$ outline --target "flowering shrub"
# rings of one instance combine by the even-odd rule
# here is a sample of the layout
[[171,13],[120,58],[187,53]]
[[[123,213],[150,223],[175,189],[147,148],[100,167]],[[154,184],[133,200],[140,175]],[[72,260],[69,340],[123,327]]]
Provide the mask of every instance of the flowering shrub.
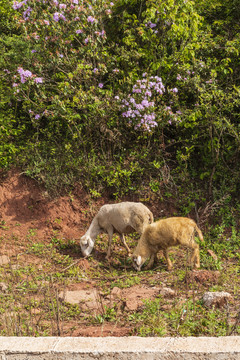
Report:
[[[34,121],[45,117],[55,119],[61,117],[63,124],[71,116],[75,132],[79,124],[79,113],[88,109],[90,103],[96,102],[100,105],[103,94],[97,90],[103,88],[104,84],[101,80],[108,71],[112,71],[108,64],[104,45],[106,38],[103,19],[111,15],[111,5],[107,1],[102,5],[92,5],[90,1],[83,4],[76,0],[63,2],[49,0],[43,1],[33,0],[13,1],[13,8],[19,12],[19,19],[31,52],[12,73],[12,84],[14,93],[24,104],[26,111],[33,120],[33,125],[42,127],[42,123]],[[94,112],[90,116],[95,117]],[[100,110],[98,106],[95,111]]]
[[[127,96],[127,101],[126,99],[122,100],[123,106],[126,110],[122,114],[123,117],[129,119],[128,123],[134,125],[136,129],[142,129],[149,132],[157,126],[163,127],[166,123],[167,119],[169,124],[177,120],[177,113],[182,113],[178,111],[179,112],[174,113],[172,111],[171,106],[166,106],[166,98],[164,102],[161,97],[166,91],[165,87],[162,82],[161,78],[157,76],[151,76],[148,78],[145,72],[141,80],[137,80],[136,84],[132,87],[132,93]],[[169,90],[169,92],[175,93],[179,92],[177,88],[174,88]]]
[[[236,123],[238,116],[238,86],[239,42],[237,38],[223,39],[218,22],[213,26],[221,40],[218,45],[218,37],[214,38],[197,10],[205,7],[202,0],[199,5],[191,1],[178,0],[173,4],[172,0],[161,2],[153,0],[118,0],[114,1],[76,0],[34,0],[12,1],[10,12],[8,1],[2,0],[6,9],[2,28],[3,34],[10,18],[16,28],[15,32],[9,31],[7,37],[2,36],[0,46],[3,55],[0,61],[2,69],[0,83],[4,97],[2,104],[4,108],[0,130],[7,142],[16,142],[16,146],[2,147],[17,153],[22,163],[26,164],[35,175],[41,174],[41,178],[56,179],[84,178],[85,183],[105,184],[117,187],[134,188],[134,182],[143,172],[151,177],[161,172],[161,164],[171,160],[185,181],[189,169],[193,169],[200,179],[210,178],[214,182],[218,163],[221,156],[228,161],[236,156],[234,150],[239,142],[239,133]],[[159,181],[153,178],[154,189],[160,189]],[[195,155],[204,165],[204,172],[199,165]],[[12,120],[10,125],[5,117],[6,112]]]
[[[120,70],[122,57],[117,58],[118,51],[121,47],[109,40],[104,27],[111,21],[111,15],[115,7],[115,3],[107,1],[96,3],[92,1],[79,2],[70,0],[62,2],[55,0],[25,0],[13,2],[13,8],[19,12],[21,24],[27,39],[31,52],[13,74],[13,86],[15,95],[24,102],[26,112],[33,120],[33,126],[42,128],[42,123],[35,121],[43,118],[62,119],[62,123],[67,122],[67,128],[79,135],[89,124],[84,123],[86,114],[94,127],[95,121],[98,116],[115,119],[118,115],[118,111],[122,111],[120,105],[113,101],[114,94],[113,87],[118,88],[118,92],[121,97],[126,99],[123,104],[125,108],[121,115],[127,120],[126,125],[149,132],[153,131],[155,127],[170,124],[179,119],[178,104],[174,104],[174,112],[169,103],[170,92],[174,96],[178,90],[175,86],[166,92],[165,88],[160,77],[156,75],[137,81],[132,90],[132,94],[127,94],[128,87],[120,88],[118,83],[125,74]],[[155,36],[159,31],[162,25],[161,18],[166,19],[166,12],[162,5],[155,6],[149,6],[140,25],[141,29],[140,34],[145,43],[159,42]],[[126,52],[120,51],[125,57]],[[130,68],[130,74],[134,71]],[[116,13],[118,4],[116,2]],[[148,59],[152,61],[152,57]]]

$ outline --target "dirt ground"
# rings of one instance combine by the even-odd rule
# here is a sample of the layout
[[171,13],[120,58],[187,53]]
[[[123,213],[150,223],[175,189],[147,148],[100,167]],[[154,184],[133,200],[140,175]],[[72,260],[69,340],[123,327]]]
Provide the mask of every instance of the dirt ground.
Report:
[[[6,222],[9,228],[8,235],[12,233],[24,238],[31,228],[37,229],[39,240],[47,239],[52,236],[53,230],[58,230],[63,237],[75,239],[79,239],[87,229],[93,217],[101,206],[106,203],[111,203],[115,202],[107,196],[92,200],[88,194],[78,185],[76,185],[70,196],[61,196],[52,200],[47,192],[34,180],[21,174],[20,171],[15,169],[9,172],[7,176],[0,177],[0,221]],[[171,203],[163,204],[154,202],[154,205],[150,203],[145,203],[157,217],[166,216],[173,213],[175,210]],[[135,198],[129,199],[122,200],[133,201],[140,201]],[[21,224],[21,230],[18,230],[16,224]],[[0,229],[0,236],[4,234],[4,229]]]
[[[85,232],[98,209],[105,203],[115,202],[107,196],[94,200],[77,184],[70,195],[52,199],[44,189],[35,181],[27,177],[15,168],[6,175],[0,177],[0,239],[10,239],[3,242],[0,251],[0,261],[16,256],[16,252],[21,252],[19,246],[14,249],[14,242],[10,240],[18,238],[18,244],[24,244],[31,231],[36,231],[38,243],[49,243],[53,236],[57,235],[63,239],[70,239],[78,241]],[[139,284],[122,289],[115,286],[108,295],[103,294],[98,285],[97,291],[94,280],[90,282],[71,283],[60,295],[64,301],[82,306],[82,311],[89,310],[97,315],[101,312],[98,304],[110,306],[113,300],[117,307],[126,311],[135,311],[142,307],[144,299],[153,299],[158,295],[169,298],[174,297],[174,291],[163,286],[166,279],[162,278],[162,286],[151,286],[147,280]],[[130,330],[128,324],[105,322],[99,325],[91,325],[82,324],[76,327],[74,321],[69,320],[68,324],[62,334],[64,336],[121,336],[128,335]],[[176,209],[171,203],[155,202],[146,204],[152,211],[155,217],[172,215]],[[209,280],[216,282],[220,274],[203,270],[202,272],[192,273],[187,281],[193,279],[200,284]],[[78,262],[78,266],[85,270],[89,270],[91,265],[87,259],[83,259],[79,248],[77,252],[70,255]],[[36,262],[41,267],[41,261],[31,255],[23,256],[26,263]],[[99,252],[96,256],[96,262],[104,256]],[[139,199],[128,198],[122,200],[135,201]],[[156,272],[155,277],[161,279],[161,274]]]

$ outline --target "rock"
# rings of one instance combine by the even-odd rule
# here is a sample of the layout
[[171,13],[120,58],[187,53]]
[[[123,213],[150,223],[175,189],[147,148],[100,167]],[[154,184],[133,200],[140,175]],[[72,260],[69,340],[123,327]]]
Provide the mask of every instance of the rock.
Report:
[[3,292],[7,291],[8,287],[4,282],[0,282],[0,291],[4,291]]
[[0,255],[0,265],[5,265],[11,262],[10,261],[10,260],[8,256],[6,255]]
[[214,306],[218,308],[219,308],[227,304],[227,302],[232,300],[232,297],[230,293],[226,292],[206,292],[203,296],[202,301],[203,299],[203,303],[206,307],[210,307]]
[[176,293],[175,291],[170,288],[164,287],[160,290],[159,294],[164,297],[168,298],[172,298],[175,297]]
[[219,271],[198,270],[197,270],[198,271],[194,270],[192,271],[187,273],[185,278],[185,282],[192,282],[194,281],[199,283],[202,284],[209,282],[213,283],[217,283],[218,279],[219,279],[220,273]]
[[86,259],[81,259],[80,261],[79,259],[78,265],[81,269],[86,270],[88,270],[90,268],[90,264],[88,260]]
[[120,288],[116,287],[114,287],[111,292],[111,295],[115,297],[121,297],[122,293],[122,290]]
[[101,304],[100,295],[96,289],[90,289],[88,290],[76,290],[63,292],[62,290],[59,294],[60,301],[61,300],[67,302],[73,305],[79,304],[84,310],[88,310],[90,309],[94,311],[95,312],[101,308]]
[[152,288],[147,288],[137,285],[134,286],[130,288],[127,288],[122,290],[122,298],[125,299],[125,304],[127,309],[132,311],[136,311],[144,305],[144,301],[142,300],[153,300],[159,293],[159,288],[156,287]]

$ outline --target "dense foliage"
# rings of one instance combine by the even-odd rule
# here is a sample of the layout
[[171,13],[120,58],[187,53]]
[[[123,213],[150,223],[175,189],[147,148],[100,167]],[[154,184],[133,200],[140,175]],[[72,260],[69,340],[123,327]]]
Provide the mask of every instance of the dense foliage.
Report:
[[1,28],[0,49],[2,54],[1,63],[0,167],[7,167],[11,164],[18,164],[28,174],[42,180],[49,189],[55,189],[81,181],[95,196],[107,189],[117,196],[132,191],[144,196],[152,192],[160,196],[177,196],[180,202],[183,192],[187,199],[184,204],[187,213],[200,199],[233,199],[238,195],[239,181],[239,168],[240,128],[239,115],[240,103],[239,54],[240,46],[239,1],[212,0],[191,1],[179,0],[117,0],[113,1],[75,0],[27,0],[10,2],[2,0],[0,6],[1,13],[0,24]]

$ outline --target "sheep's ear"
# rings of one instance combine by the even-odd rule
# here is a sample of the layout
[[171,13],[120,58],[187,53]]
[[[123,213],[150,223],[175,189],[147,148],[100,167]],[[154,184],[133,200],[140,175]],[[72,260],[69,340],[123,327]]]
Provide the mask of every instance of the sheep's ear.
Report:
[[140,255],[138,257],[137,255],[136,263],[139,267],[141,264],[142,259]]

